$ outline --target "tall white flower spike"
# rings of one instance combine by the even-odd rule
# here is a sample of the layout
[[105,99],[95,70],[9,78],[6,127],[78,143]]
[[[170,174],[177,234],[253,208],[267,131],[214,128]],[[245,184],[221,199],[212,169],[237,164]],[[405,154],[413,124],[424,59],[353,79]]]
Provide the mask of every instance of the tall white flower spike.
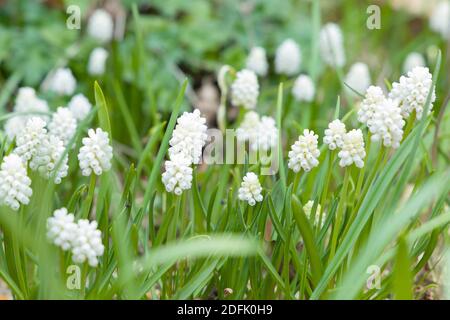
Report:
[[259,93],[259,87],[258,80],[256,75],[252,70],[244,69],[236,73],[236,78],[231,86],[231,101],[234,106],[243,107],[247,109],[254,109],[256,106]]
[[290,76],[297,74],[300,70],[301,60],[301,51],[299,45],[292,39],[287,39],[276,49],[275,64],[275,70],[277,74],[284,74]]
[[103,75],[105,71],[106,67],[106,61],[108,57],[109,54],[107,50],[101,47],[99,47],[94,49],[91,53],[89,57],[88,66],[88,73],[91,75]]
[[76,120],[69,108],[62,107],[58,107],[56,112],[53,114],[52,119],[48,125],[49,133],[50,134],[58,137],[62,140],[65,145],[70,141],[76,132],[77,124]]
[[307,172],[308,172],[319,164],[318,157],[320,156],[320,152],[318,148],[318,136],[311,130],[305,129],[298,139],[291,147],[291,149],[288,154],[289,159],[288,163],[288,167],[296,173],[302,169]]
[[244,177],[240,187],[238,191],[238,195],[239,199],[243,201],[247,201],[250,206],[254,206],[257,202],[261,202],[263,199],[262,193],[262,188],[256,174],[252,172],[248,172]]
[[74,240],[76,233],[77,225],[75,222],[75,218],[72,213],[68,213],[67,209],[63,207],[54,211],[53,216],[47,219],[47,237],[51,242],[65,251],[72,249],[72,244]]
[[343,145],[341,149],[338,154],[338,156],[340,159],[339,165],[342,167],[351,166],[349,165],[355,164],[358,168],[362,168],[364,165],[364,159],[366,155],[364,145],[364,141],[362,131],[359,129],[354,129],[344,134]]
[[109,140],[108,133],[99,128],[88,130],[88,137],[83,138],[82,142],[83,144],[79,151],[78,158],[80,167],[84,176],[88,176],[92,174],[92,172],[96,175],[100,175],[104,172],[108,171],[111,167],[111,162],[113,155],[113,151]]
[[334,150],[337,148],[342,148],[343,144],[344,135],[346,134],[346,128],[344,123],[343,123],[338,119],[337,119],[329,123],[328,127],[325,131],[325,135],[323,139],[323,142],[327,145],[328,145],[329,150]]
[[323,60],[327,64],[332,67],[343,67],[345,64],[345,56],[342,32],[340,28],[337,24],[333,23],[326,23],[320,31],[319,40],[320,53]]
[[30,187],[31,181],[27,175],[26,167],[22,159],[17,155],[13,153],[3,158],[3,161],[0,167],[0,204],[5,205],[16,211],[18,210],[21,204],[26,205],[28,204],[33,191]]
[[84,263],[85,261],[92,267],[96,267],[98,264],[98,257],[102,256],[104,252],[104,246],[102,243],[101,235],[102,235],[101,231],[97,229],[97,221],[91,221],[84,219],[82,219],[77,222],[77,226],[72,242],[72,260],[76,263]]
[[292,89],[292,93],[297,101],[302,101],[309,102],[313,101],[315,93],[315,86],[312,80],[309,76],[305,75],[300,75],[295,81]]
[[252,70],[254,72],[258,75],[261,76],[266,76],[266,75],[268,71],[268,65],[265,48],[260,47],[253,47],[250,52],[247,58],[246,63],[246,69]]
[[27,122],[24,129],[16,136],[16,147],[14,152],[22,158],[26,162],[32,159],[32,157],[36,155],[39,147],[43,142],[46,138],[47,134],[46,123],[41,118],[37,117],[31,117]]
[[97,40],[101,43],[105,43],[111,41],[113,37],[114,31],[114,24],[112,16],[105,10],[101,9],[96,9],[93,13],[89,19],[88,23],[87,30],[88,35]]
[[68,109],[72,112],[73,118],[74,116],[76,120],[80,121],[84,120],[91,110],[92,106],[88,99],[82,94],[78,94],[74,96],[73,96],[69,102],[68,105]]

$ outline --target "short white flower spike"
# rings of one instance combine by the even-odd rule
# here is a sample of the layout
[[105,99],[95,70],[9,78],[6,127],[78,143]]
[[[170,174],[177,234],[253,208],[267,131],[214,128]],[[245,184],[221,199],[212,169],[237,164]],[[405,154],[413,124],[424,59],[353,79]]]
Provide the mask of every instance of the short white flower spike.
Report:
[[337,24],[333,23],[326,23],[320,31],[319,40],[320,53],[323,60],[327,64],[332,67],[343,67],[345,64],[345,56],[342,32],[340,28]]
[[80,167],[84,176],[88,176],[92,174],[92,172],[96,175],[100,175],[104,172],[108,171],[111,167],[111,162],[113,155],[113,151],[109,140],[108,133],[99,128],[88,130],[88,137],[83,138],[82,142],[83,144],[79,151],[78,158]]
[[[396,100],[400,103],[400,107],[402,111],[402,115],[406,120],[412,112],[416,111],[416,119],[421,119],[426,101],[432,84],[432,76],[427,67],[416,67],[408,72],[407,76],[401,76],[399,82],[394,82],[389,96],[392,100]],[[434,102],[436,98],[435,92],[435,88],[433,87],[429,112],[431,111]]]
[[42,85],[44,90],[53,92],[61,96],[67,95],[69,96],[73,94],[76,88],[77,83],[75,78],[72,72],[69,68],[60,68],[55,70],[51,71],[44,81]]
[[347,85],[353,89],[352,90],[346,86],[345,89],[347,93],[353,97],[357,97],[357,94],[353,90],[363,95],[369,87],[371,83],[369,68],[366,64],[361,62],[357,62],[352,65],[349,70],[344,80]]
[[14,152],[22,158],[25,162],[31,160],[33,156],[35,156],[39,147],[46,138],[47,134],[46,123],[41,118],[37,117],[31,117],[26,123],[25,127],[16,137],[16,147]]
[[101,9],[96,9],[93,13],[89,19],[88,23],[87,30],[88,35],[97,40],[101,43],[105,43],[111,41],[113,37],[114,29],[114,25],[112,16],[105,10]]
[[381,88],[377,86],[370,86],[367,90],[364,98],[360,105],[360,109],[358,111],[358,121],[366,125],[366,126],[370,126],[372,120],[376,111],[377,107],[384,102],[386,98]]
[[254,151],[261,150],[266,151],[273,147],[277,144],[278,136],[278,130],[276,127],[274,119],[270,117],[264,116],[261,119],[258,114],[254,111],[248,111],[245,115],[243,120],[240,126],[236,131],[237,139],[242,142],[248,141],[250,149]]
[[174,154],[170,160],[165,161],[165,171],[162,175],[162,181],[165,186],[167,192],[173,192],[177,195],[181,195],[183,191],[191,188],[192,180],[192,175],[193,171],[190,159],[186,158],[184,154],[180,153],[178,154]]
[[305,129],[298,139],[291,147],[291,149],[288,154],[289,159],[288,163],[288,167],[296,173],[302,169],[307,172],[308,172],[319,164],[318,157],[320,156],[320,152],[318,148],[318,136],[311,130]]
[[90,55],[88,63],[88,73],[91,75],[103,75],[105,71],[106,65],[106,61],[108,57],[109,54],[107,50],[101,47],[98,47],[93,50]]
[[0,204],[5,205],[16,211],[19,209],[21,204],[26,205],[28,204],[33,191],[30,187],[31,181],[27,175],[27,172],[25,164],[19,156],[14,153],[4,157],[0,169]]
[[417,67],[425,67],[426,65],[424,58],[421,53],[416,52],[413,52],[409,53],[405,60],[403,64],[403,72],[406,73],[410,71],[414,68]]
[[403,129],[405,122],[401,114],[401,110],[397,102],[390,99],[385,99],[382,103],[376,106],[374,115],[368,126],[371,136],[371,141],[382,141],[383,145],[386,147],[398,148],[403,137]]
[[429,20],[430,27],[433,31],[437,32],[445,39],[450,39],[450,3],[446,0],[442,0],[437,3],[430,17],[430,22]]
[[231,100],[233,105],[239,107],[243,107],[247,109],[254,109],[256,106],[259,93],[259,87],[258,80],[256,75],[252,70],[244,69],[236,73],[236,78],[231,86]]
[[192,112],[184,112],[177,120],[177,125],[173,131],[172,136],[169,142],[170,146],[169,151],[169,157],[171,158],[176,154],[183,153],[187,159],[189,159],[190,163],[197,164],[200,162],[202,154],[202,149],[205,144],[208,137],[207,134],[206,118],[201,117],[200,110],[196,109]]
[[238,191],[238,195],[239,199],[243,201],[247,201],[250,206],[254,206],[257,202],[261,202],[263,199],[262,193],[262,188],[256,174],[252,172],[248,172],[244,177],[240,187]]
[[68,108],[62,107],[58,107],[56,112],[53,114],[52,119],[48,125],[49,133],[50,134],[58,137],[62,140],[65,145],[70,141],[76,132],[77,124],[76,120],[72,113]]
[[364,159],[366,155],[363,135],[361,129],[354,129],[344,134],[343,145],[338,155],[340,159],[339,165],[342,167],[351,166],[349,165],[355,164],[358,168],[362,168],[364,165]]
[[268,70],[268,65],[265,48],[260,47],[253,47],[250,52],[247,58],[246,63],[246,69],[252,70],[254,72],[258,75],[260,76],[264,76],[267,74]]
[[309,102],[313,101],[315,93],[315,86],[312,80],[309,76],[305,75],[300,75],[295,81],[292,89],[292,93],[297,101],[302,101]]
[[88,99],[82,94],[78,94],[74,96],[71,99],[68,104],[68,109],[72,112],[73,118],[74,116],[76,120],[80,121],[84,120],[91,110],[92,106]]
[[82,219],[77,222],[77,226],[72,243],[72,260],[76,263],[83,263],[86,261],[92,267],[96,267],[98,264],[98,257],[102,256],[104,252],[104,246],[101,238],[102,234],[100,230],[97,229],[97,221],[91,221],[84,219]]
[[342,148],[343,144],[344,135],[346,134],[346,128],[344,123],[343,123],[338,119],[335,120],[329,123],[328,127],[325,131],[325,135],[323,139],[324,144],[328,145],[329,150],[334,150],[337,148]]
[[51,242],[65,251],[72,249],[72,245],[77,229],[77,225],[75,222],[75,218],[72,213],[68,213],[67,209],[63,207],[54,211],[53,216],[47,219],[47,237]]
[[290,76],[297,74],[300,70],[301,60],[301,51],[299,45],[292,39],[285,39],[281,45],[276,49],[275,62],[275,70],[277,74],[284,74]]

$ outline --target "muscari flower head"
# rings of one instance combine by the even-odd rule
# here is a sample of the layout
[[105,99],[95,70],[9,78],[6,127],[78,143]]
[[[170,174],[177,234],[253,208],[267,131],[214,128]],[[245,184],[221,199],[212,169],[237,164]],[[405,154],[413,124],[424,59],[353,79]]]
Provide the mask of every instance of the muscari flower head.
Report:
[[[427,67],[416,67],[408,72],[407,76],[401,76],[399,82],[394,82],[389,96],[392,100],[396,100],[399,102],[403,117],[407,119],[414,110],[416,114],[416,119],[421,119],[432,82],[432,76]],[[433,86],[431,98],[431,103],[429,109],[429,113],[431,110],[434,102],[436,98],[435,93],[435,89]]]
[[444,39],[450,39],[450,3],[446,0],[441,0],[436,6],[431,14],[429,24],[430,24],[430,28],[436,32],[440,33]]
[[424,58],[421,53],[416,52],[412,52],[410,53],[409,53],[405,60],[403,64],[403,72],[406,73],[410,71],[416,67],[424,67],[426,66]]
[[299,45],[292,39],[287,39],[276,49],[275,64],[275,70],[277,74],[284,74],[290,76],[297,74],[300,70],[301,60],[301,53]]
[[258,80],[256,75],[252,70],[244,69],[236,73],[236,78],[231,86],[231,98],[233,106],[238,106],[243,107],[247,109],[254,109],[256,106],[259,93],[259,87]]
[[33,191],[30,187],[31,181],[27,175],[26,167],[22,159],[17,155],[13,153],[3,158],[3,161],[0,167],[0,204],[5,205],[16,211],[18,210],[21,204],[26,205],[28,204]]
[[367,90],[364,98],[360,105],[360,109],[358,111],[358,121],[368,126],[369,126],[374,116],[377,106],[384,102],[386,98],[381,88],[377,86],[370,86]]
[[105,10],[101,9],[96,9],[93,13],[89,19],[88,23],[87,30],[88,35],[97,40],[101,43],[105,43],[111,41],[113,37],[114,29],[114,25],[112,16]]
[[207,138],[207,133],[206,118],[201,117],[200,110],[196,109],[192,112],[184,112],[177,120],[177,124],[173,132],[169,143],[171,147],[169,149],[169,157],[172,158],[172,156],[179,153],[183,153],[187,159],[189,159],[190,163],[197,164],[201,161],[202,149],[206,142]]
[[165,171],[162,175],[162,181],[165,186],[167,192],[173,192],[177,195],[181,195],[183,191],[191,188],[192,178],[192,174],[193,170],[191,166],[191,160],[182,153],[171,155],[170,160],[165,161]]
[[27,121],[24,129],[20,131],[16,138],[16,147],[14,152],[22,158],[26,162],[32,159],[33,156],[35,156],[39,147],[46,138],[47,134],[46,123],[41,118],[37,117],[32,117]]
[[71,99],[68,104],[68,108],[71,112],[73,116],[76,120],[81,121],[85,119],[85,118],[89,113],[92,108],[92,106],[88,99],[82,94],[78,94],[74,96]]
[[354,163],[358,168],[362,168],[364,165],[364,159],[366,155],[364,145],[364,141],[362,131],[359,129],[353,129],[345,134],[343,140],[343,144],[341,149],[338,154],[338,156],[340,159],[339,165],[342,167],[350,166]]
[[106,65],[106,61],[108,57],[108,51],[101,47],[98,47],[93,50],[90,55],[88,63],[88,73],[91,75],[100,75],[104,74]]
[[75,222],[75,218],[72,213],[68,213],[67,209],[63,207],[54,211],[53,216],[47,219],[47,237],[51,242],[65,251],[72,249],[72,244],[76,233],[77,225]]
[[[367,90],[371,83],[369,68],[366,64],[361,62],[357,62],[351,66],[349,71],[346,76],[344,82],[354,90],[362,94]],[[357,95],[347,87],[345,87],[347,92],[354,97]]]
[[328,127],[325,131],[325,135],[323,139],[323,142],[327,145],[330,150],[334,150],[337,148],[342,148],[343,144],[343,138],[346,133],[346,128],[344,123],[342,123],[339,119],[335,119],[335,120],[329,123]]
[[48,126],[49,132],[52,135],[59,137],[63,142],[66,145],[74,135],[76,131],[77,125],[76,120],[69,108],[62,107],[58,107],[56,112],[53,114],[52,119]]
[[86,219],[82,219],[77,222],[77,227],[75,230],[72,242],[72,260],[76,263],[84,263],[86,260],[91,267],[96,267],[98,264],[98,257],[102,256],[104,252],[104,246],[101,238],[102,234],[100,230],[98,230],[96,221],[90,221]]
[[69,68],[58,68],[58,69],[51,71],[43,83],[42,86],[44,90],[53,92],[61,96],[68,95],[72,95],[76,88],[76,80],[72,72]]
[[320,156],[320,152],[318,148],[318,136],[311,130],[305,129],[298,139],[291,147],[291,149],[288,154],[289,159],[288,163],[288,167],[296,173],[302,169],[307,172],[308,172],[319,164],[318,157]]
[[334,23],[328,23],[324,25],[320,31],[319,40],[320,53],[323,61],[332,67],[340,67],[344,66],[345,62],[345,56],[342,31],[338,25]]
[[84,176],[88,176],[92,174],[100,175],[104,172],[108,171],[111,167],[111,162],[113,155],[112,148],[109,143],[108,133],[99,128],[88,130],[88,136],[82,139],[83,146],[79,150],[78,158],[80,167]]
[[262,193],[262,188],[256,174],[252,172],[248,172],[244,177],[240,187],[238,191],[238,195],[239,199],[243,201],[247,201],[250,206],[254,206],[257,202],[261,202],[263,199]]
[[246,69],[248,69],[254,72],[258,75],[260,76],[264,76],[267,74],[268,70],[268,65],[265,48],[261,47],[253,47],[250,52],[247,58],[246,63]]
[[298,76],[294,83],[292,90],[293,95],[297,101],[302,101],[309,102],[313,101],[315,93],[315,88],[314,84],[312,80],[309,76],[305,75],[301,75],[299,76]]
[[250,111],[245,114],[243,121],[236,132],[238,142],[239,141],[248,141],[250,149],[253,151],[261,150],[266,151],[275,146],[277,142],[278,136],[278,130],[276,127],[274,119],[270,117],[264,116],[261,119],[258,114],[254,111]]

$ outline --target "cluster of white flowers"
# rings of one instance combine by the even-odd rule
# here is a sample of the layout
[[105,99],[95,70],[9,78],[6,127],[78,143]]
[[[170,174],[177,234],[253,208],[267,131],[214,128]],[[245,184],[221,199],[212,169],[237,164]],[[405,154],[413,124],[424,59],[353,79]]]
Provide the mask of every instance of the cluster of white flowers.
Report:
[[112,16],[105,10],[101,9],[96,9],[90,17],[88,22],[87,31],[88,35],[97,40],[101,43],[105,43],[111,41],[113,37],[114,29],[114,24]]
[[165,186],[167,192],[173,192],[177,195],[181,195],[183,191],[191,188],[193,170],[191,166],[200,162],[202,153],[202,149],[205,144],[208,137],[207,132],[206,119],[200,115],[200,111],[196,109],[192,112],[185,112],[177,120],[177,124],[173,132],[169,143],[171,147],[168,149],[169,159],[165,163],[165,171],[162,175],[162,181]]
[[267,74],[268,70],[268,65],[265,48],[261,47],[253,47],[250,52],[247,58],[246,63],[246,69],[252,70],[254,72],[258,75],[260,76],[264,76]]
[[[314,205],[314,201],[310,200],[303,206],[303,210],[308,219],[310,219],[312,210]],[[320,216],[321,210],[321,206],[322,205],[318,204],[316,210],[314,220],[314,225],[318,225],[319,223]],[[325,221],[325,217],[323,215],[320,228],[321,227],[323,226]]]
[[413,68],[418,67],[424,67],[426,66],[424,58],[421,53],[416,52],[413,52],[409,53],[405,60],[403,64],[403,72],[406,73],[412,70]]
[[24,129],[17,135],[16,140],[16,147],[14,152],[21,157],[24,162],[31,160],[37,153],[39,147],[46,138],[47,134],[46,123],[41,118],[37,117],[31,117],[27,122]]
[[358,111],[358,121],[368,126],[372,120],[376,111],[378,105],[380,105],[386,99],[382,89],[377,86],[370,86],[367,90],[364,98],[360,105],[360,109]]
[[248,141],[251,150],[255,151],[260,150],[266,151],[275,146],[277,142],[278,136],[278,129],[276,128],[275,121],[272,117],[264,116],[260,118],[258,114],[254,111],[248,111],[245,115],[243,120],[240,126],[236,131],[237,139],[242,142]]
[[47,76],[42,85],[43,90],[50,91],[62,96],[65,95],[72,95],[76,88],[77,83],[75,78],[72,72],[69,68],[58,68],[58,69],[51,71]]
[[292,39],[287,39],[277,48],[275,58],[275,70],[277,74],[284,74],[290,76],[297,74],[299,72],[301,63],[301,53],[299,45]]
[[11,154],[4,157],[0,169],[0,204],[9,206],[13,210],[17,211],[21,204],[28,205],[33,190],[30,187],[31,181],[27,175],[26,167],[22,159],[17,154]]
[[448,0],[442,0],[438,2],[432,13],[430,17],[430,28],[436,32],[440,33],[444,39],[450,39],[450,4]]
[[73,115],[69,108],[62,107],[58,107],[55,113],[53,113],[51,122],[48,125],[49,132],[50,134],[58,137],[62,140],[65,146],[70,141],[76,132],[77,124],[76,120]]
[[252,172],[248,172],[244,177],[240,187],[238,191],[238,198],[243,201],[247,201],[250,206],[254,206],[257,202],[261,202],[263,199],[262,193],[262,188],[256,174]]
[[88,136],[82,139],[83,146],[80,149],[78,155],[79,165],[84,176],[90,176],[93,171],[95,175],[100,175],[104,172],[108,171],[111,167],[111,161],[113,156],[112,147],[110,146],[108,133],[99,128],[88,130]]
[[[399,82],[394,82],[389,96],[392,100],[396,100],[399,102],[403,117],[406,119],[414,110],[416,114],[416,119],[421,119],[429,92],[432,84],[432,76],[427,67],[416,67],[407,73],[407,76],[401,76]],[[429,111],[431,111],[434,102],[436,98],[435,93],[435,89],[433,86]]]
[[354,163],[358,168],[362,168],[364,165],[364,159],[366,155],[364,144],[363,132],[359,129],[353,129],[345,134],[343,137],[343,144],[341,149],[338,154],[338,156],[340,159],[339,165],[342,167],[350,166]]
[[366,64],[361,62],[357,62],[352,65],[349,70],[344,80],[344,81],[352,90],[346,86],[346,90],[348,94],[354,97],[357,96],[353,90],[363,95],[364,93],[370,85],[371,81],[369,69]]
[[315,86],[312,80],[309,76],[305,75],[302,75],[298,76],[294,83],[292,90],[293,95],[297,101],[302,101],[309,102],[313,101],[315,93]]
[[98,47],[93,50],[90,55],[88,63],[88,73],[91,75],[103,75],[105,71],[106,63],[106,61],[108,57],[108,51],[101,47]]
[[67,208],[60,208],[62,209],[55,210],[53,216],[47,219],[47,236],[50,241],[61,248],[65,251],[71,250],[72,254],[72,260],[76,263],[84,263],[86,260],[91,267],[96,267],[98,264],[98,257],[102,256],[104,252],[104,248],[101,237],[101,231],[96,227],[98,226],[96,221],[89,222],[89,220],[81,219],[77,222],[75,222],[75,218],[73,214],[68,212]]
[[258,80],[256,75],[252,70],[244,69],[236,73],[236,78],[231,86],[231,100],[233,105],[243,107],[247,109],[254,109],[256,106],[259,93],[259,87]]
[[319,40],[320,53],[323,61],[332,67],[340,67],[344,66],[345,62],[345,55],[342,32],[340,28],[337,24],[333,23],[326,23],[320,31]]
[[46,101],[38,97],[34,89],[30,87],[21,87],[18,91],[14,106],[12,111],[19,113],[30,113],[30,115],[18,115],[11,118],[6,122],[4,129],[9,141],[12,141],[20,131],[24,129],[26,123],[30,118],[32,116],[36,117],[37,116],[41,118],[42,120],[47,121],[48,117],[45,115],[32,114],[35,113],[48,113],[49,109],[48,105]]
[[82,94],[78,94],[74,96],[73,96],[69,102],[68,105],[68,109],[72,112],[73,118],[74,116],[76,120],[80,121],[84,120],[91,110],[92,106],[88,99]]
[[334,150],[337,148],[342,148],[343,144],[343,138],[346,133],[346,129],[345,124],[338,119],[333,120],[330,124],[329,122],[328,128],[324,131],[325,135],[323,139],[323,142],[327,145],[330,150]]
[[319,164],[318,157],[320,156],[320,152],[318,148],[318,136],[311,130],[305,129],[298,139],[291,147],[291,149],[288,154],[289,159],[288,163],[288,167],[296,173],[302,169],[307,172],[308,172]]

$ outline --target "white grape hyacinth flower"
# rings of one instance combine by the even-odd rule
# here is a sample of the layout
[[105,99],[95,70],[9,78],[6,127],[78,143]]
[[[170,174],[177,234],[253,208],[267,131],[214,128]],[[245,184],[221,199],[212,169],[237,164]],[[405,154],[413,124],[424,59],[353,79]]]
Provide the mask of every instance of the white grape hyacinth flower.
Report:
[[171,158],[176,154],[182,153],[191,163],[196,164],[200,162],[202,155],[202,149],[206,142],[208,137],[207,134],[206,118],[202,117],[199,110],[197,108],[192,112],[184,112],[177,120],[177,125],[173,131],[172,136],[169,142],[170,146],[169,151],[169,157]]
[[68,154],[63,157],[65,149],[63,141],[59,137],[51,135],[47,135],[37,149],[36,153],[30,161],[29,164],[31,170],[39,172],[42,177],[48,179],[54,176],[54,180],[55,184],[60,184],[63,178],[67,176],[69,167],[68,166]]
[[6,122],[4,126],[4,131],[8,140],[8,142],[12,142],[17,135],[24,129],[26,122],[26,121],[23,117],[19,116],[14,116],[9,119]]
[[84,176],[88,176],[92,174],[92,171],[95,175],[99,175],[111,169],[111,162],[113,155],[113,150],[110,144],[110,140],[107,133],[100,128],[88,130],[88,136],[83,138],[82,141],[83,146],[79,149],[78,158],[80,167]]
[[30,188],[31,180],[27,175],[27,171],[26,166],[22,159],[16,154],[13,153],[4,157],[0,169],[0,204],[5,205],[16,211],[19,209],[21,204],[25,205],[29,204],[30,198],[32,194],[32,189]]
[[278,128],[277,130],[275,119],[271,117],[267,116],[263,116],[258,127],[258,139],[257,137],[258,150],[268,151],[276,146],[278,141]]
[[[427,67],[416,67],[408,72],[407,76],[401,76],[399,82],[394,82],[389,96],[392,100],[396,100],[399,102],[403,117],[407,119],[414,110],[416,114],[416,119],[421,120],[426,102],[432,83],[432,76]],[[431,97],[431,103],[428,112],[431,112],[436,97],[435,93],[435,89],[433,86]]]
[[370,73],[367,64],[361,62],[357,62],[352,65],[349,70],[345,77],[344,82],[354,90],[351,89],[346,86],[345,89],[347,93],[353,97],[357,97],[357,94],[353,90],[360,94],[364,94],[370,85],[371,83]]
[[315,87],[314,83],[311,78],[307,75],[302,75],[298,76],[294,83],[292,90],[293,95],[297,101],[302,101],[309,102],[313,101],[315,93]]
[[445,39],[450,39],[450,4],[448,0],[442,0],[437,3],[430,17],[430,22],[429,20],[430,27],[433,31],[437,32]]
[[397,102],[390,99],[385,99],[382,103],[376,106],[374,115],[368,127],[371,134],[371,141],[382,141],[383,145],[386,147],[398,148],[403,137],[403,129],[405,122],[401,114],[401,110]]
[[278,74],[284,74],[290,76],[297,74],[300,70],[302,56],[301,55],[301,51],[299,45],[292,39],[285,39],[281,44],[276,50],[275,61],[275,72]]
[[86,219],[82,219],[77,222],[77,228],[76,228],[72,242],[72,260],[76,263],[82,263],[86,262],[92,267],[97,267],[98,263],[98,257],[102,256],[104,252],[104,246],[102,242],[102,232],[96,227],[98,226],[96,221],[90,221]]
[[257,75],[262,76],[266,76],[268,71],[268,65],[265,48],[261,47],[253,47],[250,52],[246,60],[246,69],[248,69],[256,73]]
[[346,134],[346,129],[345,124],[338,119],[335,119],[335,120],[329,123],[328,128],[324,131],[325,135],[323,139],[324,144],[328,145],[329,150],[334,150],[337,148],[342,148],[344,135]]
[[343,145],[341,149],[338,154],[339,159],[340,157],[339,165],[342,167],[346,167],[355,164],[358,168],[362,168],[364,165],[364,159],[366,155],[363,134],[360,129],[354,129],[344,134]]
[[162,181],[165,187],[167,192],[172,192],[177,195],[181,195],[183,191],[191,188],[192,180],[192,176],[193,170],[191,166],[191,161],[184,154],[180,153],[178,154],[174,154],[170,160],[165,161],[165,171],[162,175]]
[[255,111],[250,111],[246,113],[242,122],[238,129],[236,131],[237,141],[244,142],[248,141],[249,143],[250,150],[254,151],[261,150],[266,151],[276,146],[278,138],[278,130],[276,126],[275,120],[271,117],[266,116],[260,117]]
[[244,177],[240,187],[238,191],[238,198],[243,201],[246,201],[250,206],[254,206],[257,202],[261,202],[263,199],[262,193],[262,188],[256,174],[252,172],[248,172]]
[[343,67],[346,61],[344,47],[342,31],[338,25],[334,23],[327,23],[321,28],[319,36],[319,43],[320,53],[323,61],[327,64],[332,67]]
[[403,64],[403,72],[406,73],[410,71],[416,67],[425,67],[426,65],[424,58],[421,53],[416,52],[412,52],[410,53],[409,53],[405,60]]
[[97,40],[101,43],[105,43],[110,41],[113,39],[114,31],[114,25],[113,18],[106,10],[102,9],[96,9],[90,17],[88,22],[87,31],[88,35]]
[[231,86],[231,100],[233,105],[239,107],[243,107],[247,109],[255,109],[257,101],[259,94],[259,87],[258,80],[256,75],[252,70],[244,69],[236,73],[236,78]]
[[53,92],[61,96],[68,95],[68,96],[73,94],[76,88],[77,83],[75,78],[72,72],[69,68],[58,68],[58,69],[51,71],[47,76],[42,85],[43,90]]
[[52,119],[48,125],[49,134],[59,137],[63,142],[65,146],[72,138],[76,132],[77,124],[76,120],[69,108],[63,107],[58,107],[55,113],[53,113]]
[[288,167],[297,173],[302,169],[306,172],[308,172],[319,164],[318,157],[320,156],[320,152],[318,148],[318,136],[311,130],[305,129],[298,139],[291,147],[291,149],[288,154],[289,159],[288,163]]
[[[311,219],[311,213],[314,205],[314,201],[313,200],[309,200],[303,207],[303,211],[304,211],[307,218],[310,219]],[[318,204],[316,210],[314,220],[314,225],[318,226],[320,217],[321,210],[321,206],[322,205]],[[325,218],[323,215],[320,227],[324,226]]]
[[53,216],[47,219],[47,237],[51,242],[65,251],[72,249],[72,245],[77,229],[77,225],[75,222],[75,218],[72,213],[68,213],[67,209],[63,207],[54,211]]
[[20,131],[16,138],[16,147],[14,152],[21,157],[24,162],[31,160],[36,154],[39,147],[46,138],[47,134],[46,123],[41,118],[37,117],[32,117],[27,121],[24,129]]
[[89,57],[88,66],[88,73],[91,75],[103,75],[105,71],[106,67],[106,61],[109,55],[107,50],[101,47],[99,47],[94,49],[91,53]]
[[72,112],[73,118],[74,116],[76,120],[80,121],[84,120],[91,110],[92,106],[88,99],[82,94],[78,94],[74,96],[73,96],[69,102],[68,105],[68,109]]
[[363,100],[360,105],[360,107],[357,113],[358,117],[358,121],[366,125],[366,126],[370,126],[372,120],[376,111],[377,107],[384,102],[386,98],[381,88],[377,86],[370,86],[366,91],[365,96]]

